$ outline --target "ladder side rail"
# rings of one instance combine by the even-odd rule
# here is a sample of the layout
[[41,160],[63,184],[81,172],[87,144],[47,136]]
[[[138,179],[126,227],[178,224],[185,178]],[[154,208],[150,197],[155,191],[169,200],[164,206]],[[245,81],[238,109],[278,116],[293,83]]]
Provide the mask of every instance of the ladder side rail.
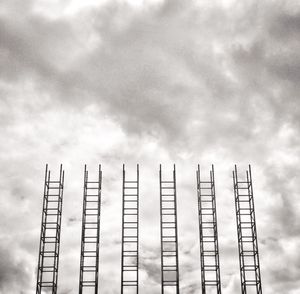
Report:
[[55,287],[54,294],[56,294],[57,293],[58,273],[59,260],[60,244],[61,221],[62,217],[62,205],[63,199],[64,179],[64,172],[62,169],[62,165],[60,165],[59,187],[58,193],[59,197],[57,210],[56,223],[57,224],[56,229],[56,236],[55,249],[54,268],[54,283]]
[[211,210],[212,214],[213,228],[214,248],[214,259],[215,265],[214,263],[215,269],[215,281],[217,289],[218,291],[218,281],[219,283],[218,276],[218,258],[217,260],[218,255],[217,251],[218,251],[217,243],[216,224],[217,226],[216,217],[215,200],[213,175],[212,174],[213,168],[211,169],[209,173],[210,189],[211,198],[212,206]]
[[[46,241],[47,225],[48,213],[49,198],[48,198],[49,196],[51,173],[49,169],[48,173],[48,177],[46,181],[47,191],[47,195],[45,195],[46,198],[45,207],[43,207],[44,218],[43,235],[43,248],[42,255],[41,274],[41,291],[43,287],[44,262],[44,258],[45,256],[44,254]],[[54,291],[54,285],[53,276],[52,278],[52,283],[51,281],[52,287],[52,291]]]
[[83,201],[82,208],[83,206],[82,213],[82,221],[81,240],[81,245],[80,264],[80,268],[79,287],[79,294],[82,294],[83,290],[83,285],[84,259],[85,236],[85,232],[86,214],[86,202],[88,174],[87,170],[87,166],[85,164],[84,170],[84,174],[83,193]]
[[41,228],[39,248],[38,264],[37,275],[37,279],[36,294],[40,294],[41,292],[42,274],[43,256],[42,252],[44,251],[44,245],[43,238],[44,232],[43,234],[44,226],[45,213],[44,209],[46,205],[47,198],[46,195],[49,194],[49,190],[46,184],[47,180],[48,172],[48,164],[46,164],[45,174],[44,183],[43,203],[41,222]]
[[253,236],[253,249],[255,269],[256,285],[256,289],[258,294],[262,294],[261,275],[260,268],[260,264],[258,248],[257,228],[256,225],[255,206],[254,202],[253,185],[252,178],[251,165],[249,165],[248,168],[247,175],[247,179],[249,183],[248,188],[248,192],[251,198],[250,200],[251,202],[251,206],[253,210],[252,216],[253,218],[252,232]]
[[124,215],[125,211],[124,212],[125,204],[125,183],[125,166],[123,163],[123,171],[122,176],[123,174],[122,181],[122,238],[121,255],[121,294],[123,294],[124,273],[123,270],[124,272],[124,219],[125,219]]
[[140,190],[139,183],[139,164],[137,164],[137,197],[137,291],[136,293],[138,294],[139,292],[139,269],[138,271],[139,265],[139,188]]
[[95,283],[95,294],[98,294],[98,288],[99,270],[99,260],[100,234],[100,227],[101,209],[101,203],[102,185],[102,174],[101,165],[99,165],[98,176],[98,201],[97,206],[98,204],[98,209],[97,228],[97,236],[96,255],[96,264]]
[[175,222],[175,230],[176,254],[176,284],[177,294],[181,293],[180,292],[179,281],[179,265],[178,246],[178,235],[177,216],[177,197],[176,178],[176,167],[174,163],[173,173],[174,191],[174,204]]
[[218,294],[221,294],[221,284],[220,269],[219,250],[218,235],[217,216],[216,200],[215,181],[214,169],[214,165],[212,165],[210,173],[210,178],[212,185],[211,194],[212,192],[212,206],[214,213],[214,228],[215,248],[215,255],[216,271],[217,291]]
[[[47,221],[48,213],[47,215],[49,200],[48,198],[49,194],[49,189],[50,189],[49,185],[51,176],[50,175],[51,173],[48,169],[48,173],[47,178],[45,184],[47,188],[46,189],[46,193],[44,196],[46,200],[45,202],[45,206],[43,206],[43,218],[42,237],[42,250],[40,254],[41,254],[41,265],[40,269],[41,273],[40,287],[40,291],[42,291],[43,285],[44,265],[44,260],[45,256],[44,254],[46,241],[47,225]],[[50,282],[52,285],[52,289],[54,292],[54,280],[52,276],[52,282]]]
[[[238,207],[239,223],[240,241],[239,239],[240,245],[240,255],[242,263],[243,282],[243,289],[246,294],[247,290],[247,285],[246,266],[245,268],[246,265],[244,253],[244,247],[243,236],[242,225],[243,223],[241,209],[240,195],[240,191],[239,186],[240,182],[238,179],[238,174],[236,169],[237,185],[237,203]],[[249,197],[248,200],[249,201],[250,201]],[[248,182],[247,185],[248,187]]]
[[159,178],[160,196],[160,224],[161,250],[161,293],[164,294],[164,264],[163,253],[164,249],[163,244],[163,223],[162,206],[162,169],[160,164],[159,174]]
[[[43,246],[42,255],[41,274],[41,291],[43,287],[44,263],[45,256],[44,254],[46,241],[47,225],[48,214],[49,196],[51,173],[49,169],[48,174],[48,178],[46,182],[47,190],[47,195],[45,195],[46,199],[45,206],[43,209],[44,217],[44,225],[42,230],[43,232]],[[52,279],[52,290],[54,290],[53,280],[53,276]]]
[[203,257],[204,249],[203,238],[202,209],[202,202],[201,183],[201,175],[200,166],[198,163],[198,169],[196,173],[197,177],[197,184],[198,204],[198,209],[199,227],[199,231],[200,251],[200,255],[201,275],[201,281],[202,293],[205,294],[206,294],[205,280],[204,263],[204,255]]
[[[55,254],[53,261],[53,292],[51,293],[56,294],[57,290],[57,283],[56,285],[57,279],[57,258],[56,258],[58,250],[58,241],[57,237],[59,221],[59,215],[60,199],[58,199],[58,202],[56,214],[56,227],[55,240],[54,245],[55,243],[55,250],[54,248]],[[60,195],[60,179],[59,181],[59,188],[58,195]],[[60,173],[60,177],[61,179],[61,171]],[[50,184],[49,185],[50,187]]]
[[240,229],[241,221],[239,211],[239,204],[238,185],[237,168],[236,164],[233,173],[233,180],[234,192],[234,196],[236,215],[237,230],[238,242],[239,259],[240,273],[240,278],[241,288],[242,294],[246,294],[246,291],[244,283],[245,277],[245,273],[243,269],[244,265],[242,257],[241,240],[241,233]]

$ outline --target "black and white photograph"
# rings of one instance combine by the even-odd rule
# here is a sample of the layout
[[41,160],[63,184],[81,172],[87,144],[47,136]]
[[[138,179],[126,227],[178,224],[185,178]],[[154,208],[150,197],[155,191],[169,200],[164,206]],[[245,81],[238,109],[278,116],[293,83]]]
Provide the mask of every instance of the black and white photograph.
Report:
[[300,0],[0,0],[0,294],[296,294],[300,292]]

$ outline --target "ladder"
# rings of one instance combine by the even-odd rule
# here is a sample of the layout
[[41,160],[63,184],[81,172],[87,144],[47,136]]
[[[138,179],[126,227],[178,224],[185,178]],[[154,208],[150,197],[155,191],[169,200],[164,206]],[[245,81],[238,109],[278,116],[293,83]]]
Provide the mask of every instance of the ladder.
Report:
[[173,174],[173,179],[168,181],[162,179],[162,168],[160,164],[159,174],[160,190],[160,220],[161,242],[161,280],[162,294],[167,293],[170,291],[173,293],[179,294],[179,278],[178,245],[177,218],[177,211],[176,188],[176,169],[174,163]]
[[139,264],[139,165],[137,165],[136,176],[136,180],[127,180],[126,177],[125,165],[123,165],[122,199],[122,246],[121,269],[121,294],[134,293],[139,294],[139,274],[138,270]]
[[201,277],[202,294],[211,293],[221,294],[220,265],[219,262],[218,228],[217,230],[217,217],[216,204],[215,189],[214,166],[211,167],[209,180],[205,181],[201,180],[200,165],[198,165],[198,169],[196,173],[197,179],[197,190],[198,202],[199,222],[200,244]]
[[241,181],[238,177],[237,167],[236,164],[233,173],[233,179],[235,203],[238,239],[239,259],[242,294],[253,293],[262,294],[262,290],[260,269],[257,234],[256,225],[252,182],[251,169],[250,164],[246,174],[246,179]]
[[85,164],[84,175],[84,185],[83,202],[82,225],[81,245],[80,264],[79,289],[79,294],[90,293],[98,294],[98,283],[99,261],[100,224],[101,199],[102,183],[102,176],[101,165],[99,165],[98,172],[98,179],[90,182],[87,167]]
[[48,170],[48,165],[46,165],[44,186],[44,190],[42,214],[41,228],[38,263],[37,278],[36,294],[40,294],[45,292],[55,294],[57,293],[58,270],[59,262],[60,240],[63,195],[64,181],[64,172],[61,164],[60,167],[59,180],[52,180],[50,170]]

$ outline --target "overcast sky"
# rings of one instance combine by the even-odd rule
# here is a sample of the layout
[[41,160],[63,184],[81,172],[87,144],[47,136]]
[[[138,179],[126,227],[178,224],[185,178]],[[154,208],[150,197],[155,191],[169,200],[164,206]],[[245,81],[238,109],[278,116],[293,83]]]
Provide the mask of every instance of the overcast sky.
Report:
[[165,176],[170,177],[173,162],[177,164],[180,278],[182,294],[200,293],[200,270],[195,169],[199,162],[207,176],[211,163],[215,164],[222,288],[224,294],[240,294],[237,242],[231,172],[236,162],[242,177],[248,163],[252,163],[263,290],[265,294],[300,294],[300,190],[299,186],[300,168],[300,96],[300,2],[296,0],[213,0],[97,0],[0,0],[0,7],[0,294],[35,294],[42,201],[44,169],[47,162],[55,177],[59,170],[59,164],[63,162],[66,171],[58,293],[65,294],[78,292],[83,169],[86,162],[90,173],[96,177],[98,163],[103,165],[103,195],[100,260],[100,292],[106,294],[120,294],[121,187],[122,163],[133,175],[136,163],[140,163],[141,196],[141,279],[140,292],[144,294],[160,294],[160,259],[158,167],[162,162]]

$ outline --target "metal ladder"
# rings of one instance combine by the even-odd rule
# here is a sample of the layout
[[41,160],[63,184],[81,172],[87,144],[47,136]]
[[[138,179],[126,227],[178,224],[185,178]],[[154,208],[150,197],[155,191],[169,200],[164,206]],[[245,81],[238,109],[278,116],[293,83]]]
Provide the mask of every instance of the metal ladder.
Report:
[[255,215],[252,180],[251,167],[249,164],[249,168],[246,172],[246,179],[241,181],[238,177],[237,167],[236,164],[233,173],[233,180],[236,214],[238,242],[241,284],[242,294],[253,293],[262,294],[261,276],[259,259],[257,235]]
[[169,181],[162,180],[162,168],[160,164],[159,176],[160,188],[160,226],[161,236],[161,280],[162,294],[168,293],[168,290],[172,290],[172,293],[180,294],[179,281],[179,272],[178,249],[178,241],[177,218],[177,210],[176,187],[176,169],[174,164],[173,175],[173,179]]
[[210,179],[206,181],[201,180],[200,165],[198,165],[198,169],[196,173],[197,179],[197,190],[198,202],[199,222],[200,244],[201,276],[202,294],[211,293],[221,294],[221,285],[220,272],[219,253],[217,219],[215,188],[214,168],[213,164],[210,173]]
[[138,269],[139,265],[139,165],[137,165],[136,176],[136,180],[126,180],[126,176],[125,165],[123,165],[123,173],[122,196],[122,246],[121,269],[121,294],[126,293],[139,293],[139,273]]
[[79,290],[79,294],[86,293],[91,293],[98,294],[98,283],[99,261],[100,226],[101,199],[102,183],[102,176],[101,165],[99,165],[98,172],[98,177],[96,181],[89,181],[89,175],[85,164],[84,175],[84,184],[83,203],[82,226],[81,246],[80,265]]
[[40,240],[37,277],[36,294],[40,294],[45,291],[45,292],[55,294],[57,293],[58,270],[59,262],[60,240],[63,195],[64,181],[64,172],[61,164],[60,167],[59,180],[52,180],[50,170],[48,170],[48,165],[46,165],[43,202],[42,216]]

